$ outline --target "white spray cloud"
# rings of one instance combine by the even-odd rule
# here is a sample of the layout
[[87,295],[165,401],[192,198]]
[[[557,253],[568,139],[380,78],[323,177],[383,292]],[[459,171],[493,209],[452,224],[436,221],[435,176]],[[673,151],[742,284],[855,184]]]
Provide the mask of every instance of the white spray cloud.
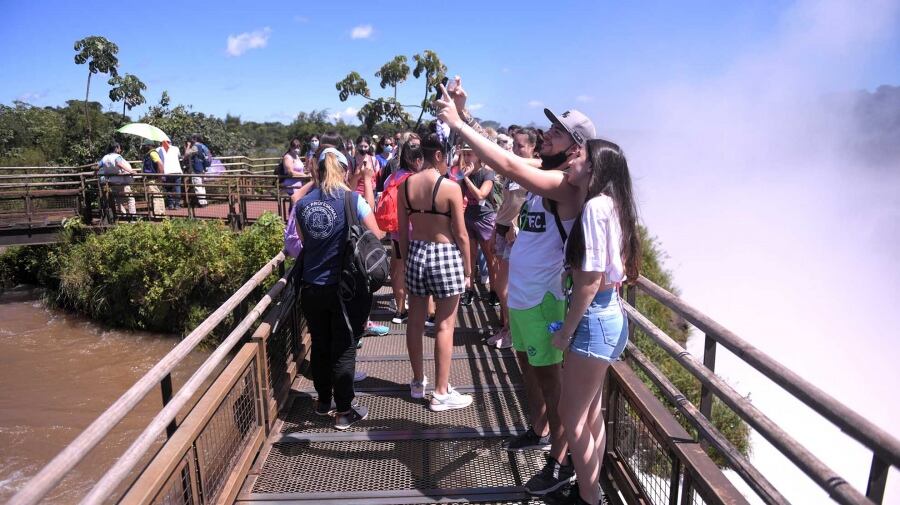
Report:
[[226,50],[228,55],[234,57],[240,56],[250,49],[264,48],[267,44],[272,30],[268,27],[265,28],[251,32],[246,32],[236,35],[229,35],[227,41],[227,48]]
[[[669,263],[685,299],[798,373],[898,437],[900,409],[894,389],[900,381],[900,350],[895,337],[900,317],[894,306],[900,295],[900,267],[895,257],[900,247],[900,170],[867,166],[848,140],[863,134],[850,114],[867,65],[896,37],[900,23],[900,3],[893,1],[799,0],[784,12],[769,43],[733,60],[725,72],[713,78],[661,85],[634,99],[633,117],[644,118],[640,134],[616,136],[626,149],[645,221],[671,257]],[[752,394],[753,403],[864,493],[871,454],[722,349],[716,371],[729,378],[739,391]],[[763,440],[755,435],[753,462],[793,503],[823,503],[826,495]],[[900,475],[892,469],[885,504],[900,499]],[[702,338],[688,345],[695,354],[702,354]],[[848,90],[845,95],[834,96],[834,90]]]

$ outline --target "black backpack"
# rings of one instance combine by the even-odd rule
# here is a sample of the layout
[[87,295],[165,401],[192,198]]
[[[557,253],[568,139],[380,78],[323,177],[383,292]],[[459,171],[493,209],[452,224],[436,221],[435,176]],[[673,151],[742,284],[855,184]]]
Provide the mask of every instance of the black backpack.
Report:
[[350,190],[344,193],[344,204],[345,216],[348,226],[346,238],[343,245],[341,269],[339,279],[341,300],[351,300],[364,289],[370,294],[374,293],[387,283],[389,275],[389,263],[388,254],[378,238],[359,221],[355,207],[352,202],[353,194]]

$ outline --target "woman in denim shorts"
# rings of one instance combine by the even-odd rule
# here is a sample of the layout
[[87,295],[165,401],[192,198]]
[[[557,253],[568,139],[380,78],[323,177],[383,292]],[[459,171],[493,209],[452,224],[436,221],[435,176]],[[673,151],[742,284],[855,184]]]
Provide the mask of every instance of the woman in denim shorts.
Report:
[[559,412],[565,431],[579,483],[578,490],[581,503],[598,503],[601,458],[605,447],[605,426],[601,410],[601,395],[610,364],[619,358],[627,343],[629,325],[616,291],[623,281],[636,279],[639,275],[640,243],[637,233],[636,212],[626,159],[618,146],[609,141],[597,139],[587,141],[586,153],[571,161],[570,182],[589,186],[581,217],[573,226],[566,247],[566,263],[571,266],[574,285],[569,307],[562,328],[553,334],[553,344],[565,352]]

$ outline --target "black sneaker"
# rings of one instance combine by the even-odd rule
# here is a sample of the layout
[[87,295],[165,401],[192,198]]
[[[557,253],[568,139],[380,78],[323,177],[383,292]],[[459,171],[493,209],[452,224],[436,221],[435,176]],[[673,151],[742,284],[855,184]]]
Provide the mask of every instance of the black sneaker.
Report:
[[521,452],[527,450],[541,450],[545,451],[550,449],[551,445],[551,440],[549,434],[540,438],[536,433],[531,426],[526,432],[510,440],[506,446],[507,451],[514,452]]
[[392,319],[391,322],[395,324],[401,324],[405,322],[408,318],[408,314],[407,310],[402,312],[397,312]]
[[468,306],[472,304],[474,296],[474,292],[470,290],[466,290],[462,295],[460,299],[460,305],[464,306]]
[[357,405],[351,408],[349,412],[336,414],[335,423],[334,427],[338,430],[345,430],[351,427],[356,422],[366,419],[368,416],[368,409],[364,406]]
[[498,295],[494,291],[490,291],[489,295],[488,300],[491,305],[495,307],[499,307],[500,305],[500,300]]
[[[335,401],[332,399],[330,403],[327,405],[317,400],[316,402],[315,413],[320,416],[329,416],[335,411],[336,407]],[[358,404],[358,398],[354,398],[351,402],[351,406],[355,408]]]
[[316,400],[315,413],[320,416],[329,416],[335,408],[335,405],[333,400],[326,404],[326,403]]
[[525,484],[524,489],[530,494],[538,496],[543,496],[564,486],[571,483],[574,479],[575,475],[574,468],[571,464],[567,465],[562,465],[548,455],[546,457],[547,462],[544,467]]

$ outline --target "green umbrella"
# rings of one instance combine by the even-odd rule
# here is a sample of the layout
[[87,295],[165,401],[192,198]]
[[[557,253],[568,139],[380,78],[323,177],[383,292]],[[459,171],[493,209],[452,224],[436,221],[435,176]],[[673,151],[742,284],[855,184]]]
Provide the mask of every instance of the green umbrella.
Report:
[[160,129],[152,125],[145,123],[130,123],[123,126],[117,130],[117,132],[135,135],[147,139],[158,142],[166,141],[170,141],[169,137]]

